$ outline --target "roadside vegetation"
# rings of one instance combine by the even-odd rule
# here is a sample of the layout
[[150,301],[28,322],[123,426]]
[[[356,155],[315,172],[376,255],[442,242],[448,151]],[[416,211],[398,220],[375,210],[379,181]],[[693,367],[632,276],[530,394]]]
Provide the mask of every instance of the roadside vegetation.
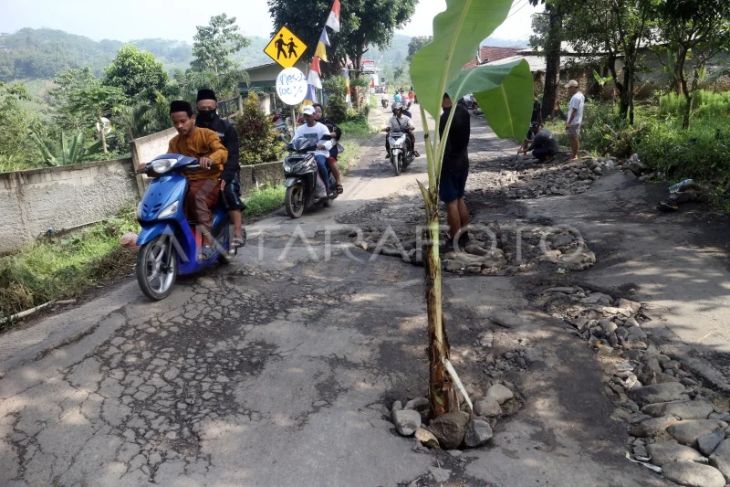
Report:
[[[582,148],[598,155],[610,155],[620,158],[627,158],[636,153],[640,159],[658,179],[674,183],[686,178],[692,178],[707,188],[710,200],[729,211],[728,192],[730,181],[730,164],[726,158],[730,148],[730,93],[703,90],[696,93],[692,111],[692,124],[687,128],[683,127],[686,102],[683,97],[673,93],[657,95],[647,102],[636,107],[634,125],[627,124],[618,111],[618,107],[610,103],[587,102],[582,127]],[[552,120],[545,125],[555,134],[562,145],[568,145],[562,120]]]
[[78,298],[100,282],[132,271],[135,256],[133,252],[120,246],[119,239],[125,232],[136,231],[137,225],[134,209],[130,208],[120,212],[117,216],[75,232],[47,237],[25,247],[16,254],[0,257],[0,330],[11,323],[2,320],[7,317],[50,301]]

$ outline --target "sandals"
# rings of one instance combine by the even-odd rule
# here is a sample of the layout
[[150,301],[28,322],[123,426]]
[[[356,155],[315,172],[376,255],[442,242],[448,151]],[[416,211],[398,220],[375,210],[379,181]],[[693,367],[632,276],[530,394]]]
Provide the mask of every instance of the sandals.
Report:
[[246,245],[247,237],[246,231],[243,227],[242,229],[242,233],[241,237],[236,237],[234,236],[231,240],[230,245],[231,249],[236,249],[240,247],[242,247]]
[[341,184],[337,184],[336,187],[336,193],[338,194],[342,194],[343,192],[343,186]]

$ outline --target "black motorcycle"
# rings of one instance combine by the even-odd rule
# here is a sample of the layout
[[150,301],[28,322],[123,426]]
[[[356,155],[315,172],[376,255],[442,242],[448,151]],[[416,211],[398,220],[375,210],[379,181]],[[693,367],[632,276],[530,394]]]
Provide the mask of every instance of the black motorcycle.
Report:
[[390,160],[394,170],[395,175],[398,176],[402,171],[406,169],[411,162],[416,158],[410,142],[408,139],[408,133],[403,131],[398,131],[388,130],[387,136],[388,138],[390,149]]
[[313,152],[317,150],[316,144],[306,137],[297,137],[288,146],[289,154],[284,158],[283,165],[285,176],[285,208],[288,215],[292,218],[300,218],[304,211],[316,205],[328,206],[330,201],[337,198],[336,180],[330,171],[328,181],[324,183],[328,186],[327,197],[317,197],[317,184],[318,168]]

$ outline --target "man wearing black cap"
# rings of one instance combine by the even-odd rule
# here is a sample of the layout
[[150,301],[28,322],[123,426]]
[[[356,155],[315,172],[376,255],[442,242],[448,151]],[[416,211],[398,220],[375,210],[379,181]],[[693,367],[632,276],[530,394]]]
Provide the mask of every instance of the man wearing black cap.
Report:
[[240,185],[239,140],[237,132],[231,123],[220,118],[217,113],[217,98],[215,92],[210,89],[200,89],[197,94],[196,105],[197,109],[196,126],[209,129],[217,133],[228,152],[228,157],[222,173],[220,187],[223,197],[223,201],[229,211],[229,215],[234,227],[234,232],[231,242],[231,248],[239,247],[245,244],[245,235],[242,225],[242,213],[244,206],[241,201]]

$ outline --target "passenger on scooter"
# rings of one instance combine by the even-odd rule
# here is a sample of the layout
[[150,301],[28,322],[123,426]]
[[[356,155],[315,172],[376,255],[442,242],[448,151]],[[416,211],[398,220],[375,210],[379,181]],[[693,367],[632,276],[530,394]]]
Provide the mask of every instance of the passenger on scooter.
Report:
[[[325,191],[329,194],[330,188],[328,188],[329,175],[327,165],[327,158],[332,145],[331,141],[325,139],[335,136],[335,134],[331,134],[325,125],[316,121],[315,116],[315,108],[311,106],[305,106],[302,110],[303,117],[305,123],[297,127],[292,140],[301,137],[309,138],[312,142],[312,146],[316,144],[318,150],[313,154],[318,167],[319,173],[324,183]],[[327,194],[318,194],[317,197],[324,198]]]
[[[389,126],[384,130],[388,132],[392,131],[397,132],[407,132],[407,138],[410,144],[410,148],[413,152],[414,156],[418,158],[419,154],[415,150],[415,138],[413,131],[415,128],[410,118],[403,114],[403,106],[398,103],[394,104],[392,109],[393,115],[389,122]],[[387,153],[386,158],[390,159],[390,148],[389,137],[386,136],[386,149]]]
[[211,208],[216,204],[220,191],[220,178],[229,153],[216,133],[211,130],[195,126],[191,104],[186,101],[176,100],[170,104],[170,115],[173,125],[179,133],[170,140],[168,148],[168,153],[175,153],[197,158],[202,170],[186,172],[185,175],[188,180],[188,190],[185,201],[185,206],[188,217],[197,223],[203,237],[203,258],[207,258],[213,255],[211,228],[212,220]]
[[329,152],[329,156],[327,159],[328,167],[335,177],[336,183],[336,190],[339,195],[344,191],[341,182],[341,175],[337,163],[339,151],[338,144],[342,134],[341,129],[333,122],[324,117],[322,104],[314,103],[313,106],[315,110],[315,120],[320,123],[324,124],[332,134],[336,134],[332,137],[333,145]]
[[228,152],[228,157],[221,178],[220,186],[222,194],[222,200],[233,224],[233,235],[231,241],[231,250],[243,246],[245,242],[245,235],[242,226],[242,213],[245,208],[241,201],[239,153],[239,141],[238,134],[234,126],[230,122],[219,117],[217,113],[217,98],[215,92],[210,89],[202,89],[198,91],[196,102],[197,114],[195,121],[196,126],[213,130],[218,135]]

